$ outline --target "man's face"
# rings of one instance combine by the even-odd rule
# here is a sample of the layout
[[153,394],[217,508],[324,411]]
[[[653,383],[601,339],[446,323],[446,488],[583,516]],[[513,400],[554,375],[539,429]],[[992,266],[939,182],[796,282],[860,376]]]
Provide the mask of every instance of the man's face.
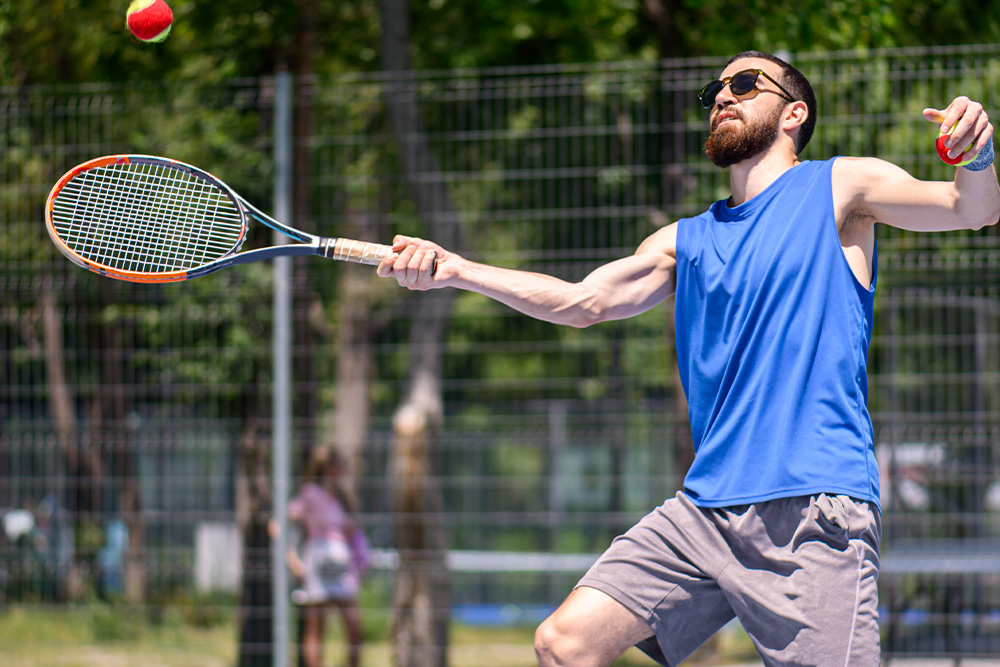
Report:
[[[770,148],[778,137],[779,124],[787,100],[781,95],[770,94],[770,90],[775,87],[762,75],[757,81],[755,89],[743,95],[735,96],[728,85],[718,94],[710,115],[710,134],[704,146],[706,154],[715,165],[724,168],[748,159]],[[780,81],[780,69],[768,61],[753,59],[742,59],[729,65],[719,78],[724,79],[746,69],[762,69]]]

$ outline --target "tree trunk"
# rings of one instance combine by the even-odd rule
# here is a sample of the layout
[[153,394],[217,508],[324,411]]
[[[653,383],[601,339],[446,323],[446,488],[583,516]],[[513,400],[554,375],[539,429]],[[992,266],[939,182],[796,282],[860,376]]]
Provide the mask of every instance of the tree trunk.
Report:
[[[394,601],[392,632],[398,667],[444,667],[447,663],[448,628],[450,621],[450,581],[447,567],[445,529],[442,522],[440,489],[432,483],[430,450],[443,421],[443,402],[440,383],[442,348],[455,291],[443,290],[413,295],[421,302],[411,326],[411,355],[410,390],[396,414],[392,474],[397,525],[396,543],[400,558]],[[409,56],[411,11],[408,0],[380,0],[382,66],[392,75],[385,85],[384,96],[388,119],[394,136],[401,173],[429,234],[447,248],[461,251],[461,230],[449,190],[442,181],[424,180],[428,176],[442,173],[436,153],[432,150],[419,111],[417,89]]]
[[396,521],[395,542],[399,558],[394,596],[391,632],[394,640],[395,660],[396,667],[444,667],[447,663],[447,653],[450,611],[450,579],[447,567],[441,496],[430,470],[429,448],[431,427],[428,421],[426,408],[411,402],[399,410],[394,419],[395,436],[390,466],[393,492],[393,507]]
[[[75,535],[83,522],[96,521],[96,514],[99,508],[103,471],[99,454],[91,446],[80,451],[79,429],[73,394],[67,376],[63,329],[63,318],[50,282],[44,280],[39,297],[39,305],[50,408],[55,428],[57,446],[63,458],[67,476],[70,481],[68,497],[60,500],[67,503]],[[82,572],[92,569],[79,563],[78,555],[75,551],[66,578],[65,594],[70,600],[82,597],[86,589]]]
[[[294,76],[293,94],[292,161],[292,202],[293,222],[305,230],[311,226],[302,220],[308,216],[313,170],[309,162],[312,154],[310,141],[315,133],[315,95],[299,94],[303,86],[314,85],[317,33],[319,25],[319,0],[297,0],[299,10],[294,42],[290,59]],[[309,444],[315,444],[319,401],[317,395],[317,370],[314,362],[318,345],[315,329],[306,321],[311,307],[318,299],[314,286],[307,278],[310,274],[304,267],[314,259],[310,257],[297,257],[293,262],[295,277],[292,281],[293,299],[293,335],[296,354],[293,360],[293,367],[295,404],[294,409],[296,430],[302,433]]]
[[271,581],[272,564],[270,539],[267,528],[273,501],[270,471],[271,452],[270,442],[259,436],[256,421],[248,417],[240,438],[239,463],[237,474],[237,519],[243,536],[242,581],[240,608],[238,666],[243,667],[270,667],[273,663],[273,595]]
[[340,283],[341,297],[336,357],[336,397],[331,432],[334,446],[345,463],[344,490],[353,512],[359,509],[357,482],[357,472],[369,428],[370,412],[369,396],[373,362],[371,308],[370,289],[373,278],[365,272],[350,271],[343,274]]
[[641,13],[652,25],[657,38],[659,54],[661,58],[670,58],[688,55],[679,52],[678,45],[682,43],[677,31],[677,27],[674,17],[675,12],[671,0],[641,0]]
[[[118,511],[129,531],[124,563],[124,596],[129,603],[138,604],[144,602],[146,589],[146,570],[145,537],[141,493],[136,462],[135,435],[129,424],[133,408],[132,391],[127,387],[134,374],[130,370],[125,334],[127,323],[116,319],[108,319],[98,327],[99,341],[94,341],[94,347],[101,350],[99,395],[97,401],[97,417],[94,421],[93,441],[100,442],[105,451],[110,443],[111,467],[113,471]],[[104,309],[121,300],[121,284],[114,281],[101,281],[100,286],[101,305]]]
[[121,435],[116,440],[121,443],[121,450],[116,468],[120,477],[119,501],[122,517],[128,529],[128,538],[124,566],[124,596],[127,601],[134,604],[141,604],[145,599],[147,575],[147,558],[145,550],[145,526],[142,516],[142,499],[134,452],[135,446],[134,435],[123,427],[118,430]]

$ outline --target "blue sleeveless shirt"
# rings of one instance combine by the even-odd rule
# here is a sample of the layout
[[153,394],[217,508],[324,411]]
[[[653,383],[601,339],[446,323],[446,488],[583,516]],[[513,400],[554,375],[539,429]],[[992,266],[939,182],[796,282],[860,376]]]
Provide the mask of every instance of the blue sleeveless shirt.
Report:
[[872,425],[867,409],[867,360],[873,317],[874,278],[870,287],[858,283],[843,253],[834,216],[831,180],[833,160],[802,163],[791,168],[760,194],[734,208],[719,200],[704,215],[678,221],[675,310],[676,343],[681,381],[687,396],[696,457],[684,481],[684,492],[698,505],[709,507],[729,506],[817,493],[844,494],[879,504],[879,484]]

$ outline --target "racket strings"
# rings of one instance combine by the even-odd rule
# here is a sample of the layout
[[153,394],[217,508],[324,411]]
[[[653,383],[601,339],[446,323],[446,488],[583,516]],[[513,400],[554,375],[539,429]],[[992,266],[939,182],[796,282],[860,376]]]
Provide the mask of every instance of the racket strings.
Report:
[[246,225],[241,211],[222,189],[212,183],[169,165],[130,163],[95,168],[77,174],[63,188],[53,203],[53,227],[65,244],[81,257],[110,269],[140,273],[159,273],[191,269],[238,250],[245,237]]

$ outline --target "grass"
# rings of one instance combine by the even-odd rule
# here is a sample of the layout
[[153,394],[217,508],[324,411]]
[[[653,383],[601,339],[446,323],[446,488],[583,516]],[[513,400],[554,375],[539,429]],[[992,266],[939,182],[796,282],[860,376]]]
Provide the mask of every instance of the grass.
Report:
[[[212,615],[210,622],[191,615],[192,606],[167,607],[150,622],[147,613],[126,607],[95,603],[70,607],[15,606],[0,610],[0,652],[7,667],[177,667],[230,667],[237,662],[237,630],[235,610],[231,607]],[[533,627],[485,628],[456,625],[452,628],[448,662],[453,666],[486,665],[493,667],[530,667],[537,664],[532,647]],[[719,638],[714,647],[689,659],[684,665],[708,665],[756,658],[743,633],[730,633]],[[367,639],[362,658],[363,667],[389,667],[393,664],[391,647],[387,639],[385,615],[369,614],[365,632]],[[343,664],[344,659],[341,627],[332,616],[328,622],[328,642],[324,657],[327,664]],[[636,667],[654,665],[651,661],[633,648],[615,663],[615,667]]]
[[208,628],[195,627],[185,623],[152,624],[123,608],[94,604],[71,608],[11,607],[0,614],[0,639],[5,665],[12,667],[56,666],[61,667],[122,667],[136,665],[158,665],[166,667],[231,665],[235,663],[235,643],[234,626],[228,623]]

